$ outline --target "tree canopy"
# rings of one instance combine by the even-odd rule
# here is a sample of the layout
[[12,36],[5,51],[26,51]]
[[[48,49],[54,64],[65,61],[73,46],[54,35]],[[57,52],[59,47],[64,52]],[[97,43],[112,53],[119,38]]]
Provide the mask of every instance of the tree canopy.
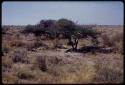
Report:
[[90,25],[90,26],[79,25],[70,20],[62,18],[63,19],[55,20],[41,20],[38,24],[34,25],[27,25],[25,31],[24,29],[24,33],[33,33],[37,36],[46,35],[50,36],[47,38],[53,38],[51,39],[58,38],[59,38],[59,35],[62,35],[64,39],[65,38],[69,40],[69,44],[71,45],[73,49],[77,49],[78,40],[82,38],[87,38],[89,35],[92,39],[93,37],[93,42],[95,39],[95,42],[97,38],[100,33],[98,32],[94,29],[91,29],[94,27]]

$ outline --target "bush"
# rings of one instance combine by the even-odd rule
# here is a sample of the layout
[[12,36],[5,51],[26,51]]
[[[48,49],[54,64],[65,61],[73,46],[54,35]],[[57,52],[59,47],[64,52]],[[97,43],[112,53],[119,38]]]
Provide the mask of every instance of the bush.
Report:
[[27,50],[25,49],[20,49],[22,48],[14,50],[13,55],[12,53],[12,58],[13,62],[18,63],[16,62],[27,63],[29,62],[28,59],[27,54]]
[[102,68],[100,68],[99,72],[98,70],[98,74],[95,79],[99,82],[102,83],[100,82],[107,83],[117,83],[122,82],[123,77],[123,73],[119,71],[112,69],[104,67]]
[[46,71],[47,69],[47,61],[46,56],[37,56],[36,61],[36,67],[37,65],[39,69],[43,71]]
[[57,48],[61,45],[60,44],[58,39],[54,39],[52,43],[53,43],[53,48]]
[[3,72],[8,71],[10,71],[13,63],[12,58],[7,56],[3,56],[2,59],[2,70]]
[[34,31],[34,26],[32,25],[27,25],[23,31],[21,32],[26,33],[33,33]]
[[2,74],[2,80],[3,84],[17,84],[18,80],[18,78],[11,73],[6,73]]
[[39,47],[42,46],[47,48],[48,46],[43,43],[42,44],[42,40],[41,37],[36,37],[36,39],[34,43],[35,47]]
[[18,78],[23,79],[33,79],[34,78],[34,74],[33,76],[32,71],[26,68],[23,68],[17,71],[19,72],[17,74]]
[[30,68],[31,67],[29,67],[25,64],[17,64],[19,65],[15,65],[14,71],[15,69],[15,75],[20,79],[31,79],[35,78],[35,74],[33,72]]
[[2,34],[6,34],[9,29],[9,27],[7,27],[3,26],[2,29]]
[[102,42],[105,47],[112,47],[114,52],[123,53],[123,33],[121,32],[122,33],[117,33],[113,34],[109,35],[111,34],[106,34],[106,33],[101,36],[101,37],[103,41]]
[[11,46],[6,43],[2,43],[2,52],[4,53],[8,53],[11,47]]

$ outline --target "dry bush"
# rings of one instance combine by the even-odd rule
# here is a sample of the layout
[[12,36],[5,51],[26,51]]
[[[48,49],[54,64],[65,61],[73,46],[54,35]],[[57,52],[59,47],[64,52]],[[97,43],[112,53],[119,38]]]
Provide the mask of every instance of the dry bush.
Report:
[[2,34],[6,34],[8,32],[9,28],[5,27],[7,28],[3,27],[2,28]]
[[[20,79],[23,79],[30,80],[34,78],[35,78],[35,74],[34,73],[28,65],[29,64],[16,63],[13,65],[13,71],[15,76],[16,76]],[[19,81],[20,81],[21,80],[19,80]]]
[[31,69],[25,68],[20,68],[22,69],[18,69],[17,74],[18,78],[21,79],[33,79],[34,78],[34,74],[32,73]]
[[124,78],[123,77],[123,55],[121,54],[116,54],[112,53],[110,54],[106,55],[108,54],[100,54],[93,57],[93,60],[95,60],[95,68],[97,69],[95,77],[95,81],[93,82],[98,83],[122,83]]
[[13,62],[17,63],[18,62],[25,63],[29,63],[29,60],[27,56],[27,50],[23,48],[17,48],[19,49],[15,49],[12,55],[12,58]]
[[2,59],[2,72],[9,71],[10,71],[13,63],[12,58],[7,56],[3,56]]
[[24,46],[23,47],[27,49],[29,51],[35,48],[35,41],[28,41],[24,40],[23,43],[24,41]]
[[113,40],[111,40],[110,36],[108,34],[104,34],[102,35],[103,45],[107,47],[111,47],[114,43],[113,44]]
[[36,37],[35,44],[36,47],[42,46],[42,42],[41,37]]
[[14,39],[11,43],[11,46],[20,47],[24,46],[24,45],[23,41],[18,39]]
[[45,44],[43,42],[40,38],[41,37],[36,37],[35,39],[31,40],[23,40],[24,44],[24,46],[22,47],[24,47],[29,51],[30,51],[37,48],[41,47],[45,49],[48,49],[48,46]]
[[52,47],[54,49],[58,48],[62,49],[66,49],[67,47],[67,43],[66,39],[59,39],[57,38],[53,40],[52,43],[53,44]]
[[13,43],[10,36],[8,35],[3,35],[2,38],[2,52],[4,53],[8,53],[12,48],[12,43]]
[[16,47],[21,47],[25,44],[21,41],[23,40],[18,37],[21,35],[13,35],[11,36],[5,36],[7,37],[2,36],[6,39],[1,39],[3,40],[2,43],[2,51],[3,53],[7,53],[14,49]]
[[123,33],[121,32],[114,32],[116,33],[109,34],[107,33],[106,35],[106,33],[101,36],[101,37],[103,41],[102,42],[104,46],[108,47],[112,47],[114,52],[123,53]]
[[47,49],[49,47],[45,44],[44,44],[41,38],[42,37],[36,37],[35,43],[35,47],[43,47]]
[[59,64],[62,60],[63,59],[56,56],[53,57],[51,59],[51,56],[48,60],[48,62],[55,65]]
[[55,39],[52,41],[53,45],[53,49],[57,48],[59,45],[59,40],[57,39]]
[[117,52],[123,54],[123,42],[120,42],[116,44],[114,49],[116,53]]
[[47,70],[47,61],[46,56],[42,56],[38,55],[37,57],[36,55],[36,64],[35,62],[36,68],[37,66],[40,70],[45,71]]
[[96,76],[97,81],[101,83],[118,83],[123,82],[122,79],[123,79],[122,72],[112,69],[108,68],[103,68],[99,70],[98,75],[99,76]]
[[37,78],[37,84],[53,84],[57,82],[55,77],[54,76],[44,72],[43,74],[42,72],[38,74],[40,75],[37,76],[38,80]]
[[73,72],[67,72],[63,73],[61,77],[60,76],[60,80],[59,83],[68,84],[66,83],[71,84],[77,84],[75,83],[80,84],[84,83],[85,84],[93,82],[95,75],[96,69],[94,67],[94,63],[90,61],[89,62],[85,62],[87,63],[82,65],[79,67],[79,70],[77,69],[78,70],[72,73]]
[[122,69],[118,68],[114,68],[116,69],[112,68],[115,67],[110,64],[114,63],[110,61],[110,62],[107,63],[106,61],[104,65],[104,63],[100,63],[100,64],[101,65],[97,64],[98,65],[97,70],[98,68],[97,73],[95,79],[97,83],[119,83],[123,82],[123,74]]
[[3,73],[2,76],[2,80],[3,84],[17,84],[18,80],[18,78],[11,73]]
[[10,51],[11,47],[7,42],[2,42],[2,52],[4,53],[8,53]]
[[[91,83],[93,81],[95,74],[96,69],[94,67],[94,63],[90,61],[85,61],[85,63],[82,63],[82,61],[79,61],[79,58],[78,60],[74,59],[73,59],[69,57],[70,59],[65,58],[67,59],[63,58],[65,57],[62,58],[61,56],[59,57],[60,56],[56,57],[52,56],[48,58],[48,68],[47,73],[51,75],[54,78],[53,81],[50,82],[52,82],[57,81],[54,83],[59,83],[64,84],[71,83],[69,84],[74,83]],[[49,79],[49,76],[47,80],[51,79],[51,76]]]
[[[23,40],[22,42],[21,34],[17,34],[19,33],[15,34],[9,37],[10,39],[9,38],[9,43],[11,47],[15,46],[16,47],[20,47],[24,45]],[[8,41],[8,40],[7,39],[7,41]]]

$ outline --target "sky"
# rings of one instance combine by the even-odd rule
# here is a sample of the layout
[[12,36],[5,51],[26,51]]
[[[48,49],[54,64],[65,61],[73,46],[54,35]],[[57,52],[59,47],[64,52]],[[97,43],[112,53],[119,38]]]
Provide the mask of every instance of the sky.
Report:
[[123,7],[123,2],[117,1],[94,1],[88,1],[90,2],[84,1],[55,1],[51,2],[49,1],[25,2],[27,1],[23,2],[19,1],[18,2],[14,1],[8,2],[10,1],[4,1],[2,4],[2,25],[21,25],[34,24],[32,25],[39,23],[39,21],[45,19],[45,20],[50,19],[57,20],[63,18],[69,19],[75,21],[73,22],[77,22],[79,24],[92,24],[109,25],[123,25],[123,17],[124,19],[123,12],[124,14]]

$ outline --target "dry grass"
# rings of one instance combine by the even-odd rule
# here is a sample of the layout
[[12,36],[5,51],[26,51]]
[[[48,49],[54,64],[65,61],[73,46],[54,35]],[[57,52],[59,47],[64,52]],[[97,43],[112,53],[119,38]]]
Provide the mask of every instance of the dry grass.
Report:
[[36,76],[32,74],[34,73],[31,71],[32,70],[28,68],[23,66],[24,67],[19,68],[16,73],[17,77],[20,79],[26,79],[24,80],[31,79],[32,79]]
[[[96,84],[105,83],[122,83],[123,81],[123,30],[121,29],[108,29],[104,28],[106,29],[101,29],[101,31],[104,32],[100,38],[103,45],[109,47],[109,46],[114,48],[114,53],[106,53],[108,54],[101,53],[97,53],[94,55],[90,53],[79,53],[71,52],[65,53],[65,51],[71,47],[67,45],[67,40],[65,39],[59,39],[61,40],[55,39],[56,40],[40,39],[39,37],[35,38],[34,34],[23,35],[19,33],[21,31],[14,29],[10,29],[6,32],[10,34],[3,34],[2,39],[2,50],[4,54],[2,57],[2,82],[5,84],[46,84],[52,84],[50,83],[57,84],[85,84],[92,83]],[[85,46],[91,45],[92,44],[90,40],[81,39],[79,43],[78,48]]]
[[[95,66],[97,70],[95,78],[95,83],[122,83],[123,81],[123,56],[120,54],[113,54],[113,53],[108,55],[104,54],[99,54],[97,57],[96,55],[94,59],[96,63],[96,66]],[[101,59],[100,57],[101,55]]]
[[115,30],[111,29],[106,29],[108,30],[104,29],[101,31],[103,32],[102,35],[100,36],[101,40],[100,42],[102,42],[100,43],[107,47],[112,47],[114,52],[121,53],[123,54],[123,29],[119,29],[121,28],[117,29],[113,29]]
[[5,84],[17,84],[18,80],[18,78],[11,73],[3,73],[2,76],[2,83]]
[[7,56],[3,57],[2,58],[2,72],[10,71],[12,66],[13,62],[12,58],[11,58]]
[[74,84],[78,83],[82,84],[83,83],[91,83],[93,80],[95,75],[96,69],[94,67],[94,63],[91,61],[87,62],[83,62],[86,64],[84,66],[83,64],[80,68],[80,69],[73,73],[68,72],[62,75],[62,77],[60,81],[61,83],[65,84],[66,83],[70,83],[70,84],[74,83]]

